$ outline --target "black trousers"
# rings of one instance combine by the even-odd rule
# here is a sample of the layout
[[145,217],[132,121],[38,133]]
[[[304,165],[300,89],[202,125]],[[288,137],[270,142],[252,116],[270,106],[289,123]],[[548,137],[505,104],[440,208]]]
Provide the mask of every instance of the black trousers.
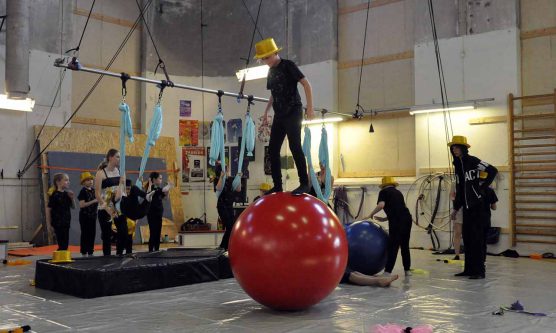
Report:
[[149,248],[149,252],[158,251],[160,246],[161,233],[162,223],[162,214],[154,214],[150,212],[147,215],[148,224],[150,233],[148,246]]
[[121,215],[114,219],[117,231],[116,244],[116,254],[119,255],[123,254],[124,250],[128,253],[132,253],[132,243],[128,235],[127,220],[126,215]]
[[96,219],[97,219],[96,215],[90,216],[92,215],[79,214],[79,221],[81,229],[80,244],[80,254],[93,254],[94,250],[94,245],[96,233]]
[[478,275],[485,274],[485,264],[484,266],[486,251],[485,238],[484,231],[486,223],[484,217],[484,213],[480,207],[470,207],[470,209],[463,207],[463,217],[462,234],[465,247],[465,257],[464,272],[465,272],[471,275]]
[[491,217],[490,212],[484,212],[483,215],[483,222],[484,220],[483,228],[483,232],[484,236],[483,241],[483,263],[486,262],[487,248],[487,240],[489,232],[489,230],[491,227]]
[[104,210],[98,210],[98,219],[101,231],[101,234],[103,253],[104,256],[109,256],[111,253],[111,242],[112,230],[111,228],[112,224],[110,215]]
[[58,245],[58,251],[66,250],[68,249],[69,241],[69,232],[70,228],[69,226],[67,227],[54,227],[55,232]]
[[401,253],[403,265],[405,271],[410,270],[411,266],[411,260],[410,256],[409,243],[412,224],[411,217],[400,220],[394,219],[389,221],[389,239],[387,249],[387,260],[385,268],[385,272],[391,273],[395,265],[397,257],[398,251],[401,247]]
[[269,151],[273,183],[276,187],[280,187],[282,184],[282,179],[280,157],[280,153],[281,147],[286,136],[287,136],[290,150],[294,159],[298,174],[299,180],[301,184],[308,184],[308,179],[306,162],[301,143],[302,115],[301,110],[298,112],[293,112],[290,116],[283,118],[279,118],[275,117],[272,124],[269,145]]
[[224,234],[220,244],[220,247],[228,251],[229,241],[235,220],[234,211],[232,207],[223,207],[219,206],[221,207],[217,207],[218,213],[223,224],[225,228]]

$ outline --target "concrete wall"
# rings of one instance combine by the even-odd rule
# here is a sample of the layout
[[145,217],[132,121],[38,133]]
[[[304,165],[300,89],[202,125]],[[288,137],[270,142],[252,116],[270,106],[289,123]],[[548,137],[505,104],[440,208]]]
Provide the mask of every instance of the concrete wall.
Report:
[[[259,32],[255,36],[255,42],[264,38],[273,37],[278,45],[285,48],[281,54],[301,65],[316,63],[337,58],[337,41],[336,30],[337,2],[332,0],[317,1],[301,0],[282,0],[278,1],[263,1],[258,22]],[[157,0],[149,12],[149,20],[152,33],[162,58],[173,75],[184,76],[201,76],[201,9],[199,0]],[[222,76],[233,76],[238,69],[245,67],[245,61],[240,58],[247,58],[254,27],[246,8],[238,1],[205,0],[202,7],[204,30],[203,34],[205,75],[213,77]],[[149,40],[147,44],[147,70],[153,71],[158,63],[158,58]],[[256,19],[260,1],[245,1],[252,16]]]

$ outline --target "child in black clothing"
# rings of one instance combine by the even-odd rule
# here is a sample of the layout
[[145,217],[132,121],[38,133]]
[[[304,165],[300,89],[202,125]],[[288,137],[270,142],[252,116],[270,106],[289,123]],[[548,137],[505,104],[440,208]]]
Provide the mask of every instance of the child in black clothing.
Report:
[[[227,251],[228,249],[229,240],[233,226],[235,221],[235,217],[233,208],[234,196],[232,183],[233,184],[234,177],[231,177],[224,172],[221,168],[217,168],[216,173],[218,180],[215,187],[215,190],[220,192],[217,203],[217,210],[221,220],[225,228],[225,232],[219,246]],[[236,192],[241,192],[241,187],[237,188]]]
[[387,262],[384,271],[385,275],[390,275],[395,264],[399,248],[401,247],[401,254],[406,277],[412,275],[410,270],[411,268],[411,260],[410,256],[409,243],[412,224],[412,217],[404,201],[403,194],[396,188],[398,184],[393,177],[383,177],[377,202],[377,205],[368,218],[373,219],[374,215],[380,211],[384,210],[388,218],[375,217],[378,221],[383,222],[388,221],[389,229],[389,238],[387,254]]
[[94,178],[90,172],[83,172],[81,175],[81,185],[83,186],[78,196],[80,210],[79,215],[79,221],[81,229],[80,247],[80,251],[83,256],[87,255],[92,256],[94,251],[94,244],[96,233],[96,221],[97,217],[98,201],[95,197],[95,191],[93,187],[93,182]]
[[169,184],[162,188],[162,183],[163,179],[161,174],[157,172],[152,172],[149,177],[149,187],[152,187],[149,193],[152,197],[149,211],[148,209],[147,218],[150,232],[149,243],[149,252],[158,251],[159,249],[161,236],[162,220],[164,208],[163,207],[163,199],[167,196],[171,186]]
[[298,173],[300,184],[292,193],[297,194],[309,192],[309,180],[307,176],[306,162],[301,143],[301,132],[303,116],[301,99],[296,85],[300,83],[304,88],[307,104],[306,114],[308,119],[313,119],[314,115],[311,85],[293,61],[281,59],[278,53],[281,49],[278,48],[272,38],[268,38],[257,43],[255,58],[261,60],[270,67],[267,79],[267,89],[272,92],[263,117],[265,125],[270,107],[274,109],[275,114],[271,129],[269,149],[272,177],[275,186],[266,193],[282,192],[282,180],[280,156],[281,147],[286,136],[288,137],[289,147],[292,153]]
[[[143,218],[148,214],[151,204],[152,199],[154,195],[154,191],[150,191],[151,187],[150,180],[147,190],[149,193],[145,192],[136,186],[131,184],[131,180],[125,178],[123,175],[120,180],[120,184],[116,190],[114,197],[114,206],[116,209],[114,216],[114,221],[117,231],[117,239],[116,254],[121,255],[125,249],[127,253],[132,253],[132,240],[130,241],[128,229],[128,218],[132,220],[137,220]],[[125,191],[121,188],[125,185]]]
[[[498,171],[495,167],[484,161],[474,156],[470,155],[468,150],[471,146],[467,142],[467,138],[464,136],[455,135],[450,143],[448,143],[453,159],[454,170],[456,177],[456,195],[453,209],[451,213],[451,218],[455,219],[457,212],[462,210],[463,215],[462,234],[465,247],[465,255],[464,270],[454,276],[463,277],[467,276],[471,279],[485,279],[485,267],[484,263],[485,257],[484,231],[485,227],[484,200],[483,194],[486,189],[492,182]],[[486,172],[486,176],[481,182],[480,177],[480,171]]]
[[49,214],[50,223],[55,232],[58,245],[58,251],[67,250],[69,243],[69,232],[71,220],[71,213],[70,209],[75,207],[73,202],[74,194],[69,188],[69,178],[67,174],[63,173],[58,173],[53,176],[54,189],[49,199],[47,214]]

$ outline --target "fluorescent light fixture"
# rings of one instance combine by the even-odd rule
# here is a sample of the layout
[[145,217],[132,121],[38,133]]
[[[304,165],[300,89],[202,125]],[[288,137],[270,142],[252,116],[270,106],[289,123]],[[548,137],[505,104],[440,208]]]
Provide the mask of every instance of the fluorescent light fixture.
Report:
[[240,70],[236,72],[236,75],[238,79],[238,81],[242,81],[245,74],[247,72],[246,81],[264,78],[266,78],[268,73],[269,67],[270,66],[264,65],[260,66],[259,66]]
[[32,112],[35,102],[34,100],[29,98],[21,99],[12,99],[8,98],[6,94],[0,94],[0,109],[4,109],[13,110],[19,111]]
[[330,117],[332,118],[318,119],[309,120],[305,120],[301,123],[304,125],[318,124],[327,123],[338,122],[343,121],[343,118],[339,117]]
[[437,104],[411,107],[410,111],[410,115],[445,111],[453,111],[468,110],[475,109],[476,107],[475,103],[457,104],[453,103],[451,107],[445,108],[442,107]]

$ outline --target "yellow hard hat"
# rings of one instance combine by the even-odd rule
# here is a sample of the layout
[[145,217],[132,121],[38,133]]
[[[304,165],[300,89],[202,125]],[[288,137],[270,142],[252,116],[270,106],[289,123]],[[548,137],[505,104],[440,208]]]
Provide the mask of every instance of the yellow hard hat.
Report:
[[268,183],[261,183],[260,187],[258,188],[263,191],[267,191],[271,189],[273,187]]
[[386,186],[390,185],[397,186],[399,185],[396,181],[394,177],[388,176],[386,176],[382,178],[381,186],[380,184],[379,186],[380,188],[384,188]]
[[254,57],[256,59],[261,59],[267,57],[280,51],[283,48],[278,48],[273,38],[268,38],[258,42],[255,46],[256,50],[256,53]]
[[479,178],[482,179],[486,179],[488,177],[488,173],[484,171],[480,171],[479,174]]
[[467,142],[467,138],[465,136],[455,135],[454,135],[451,142],[448,143],[449,148],[450,147],[453,145],[463,145],[467,147],[468,148],[470,148],[470,146]]
[[71,259],[71,252],[67,250],[61,250],[59,251],[54,251],[53,253],[52,260],[49,260],[49,262],[54,263],[67,263],[75,261]]
[[80,178],[80,184],[84,184],[82,183],[88,180],[93,180],[94,178],[90,172],[82,172]]

